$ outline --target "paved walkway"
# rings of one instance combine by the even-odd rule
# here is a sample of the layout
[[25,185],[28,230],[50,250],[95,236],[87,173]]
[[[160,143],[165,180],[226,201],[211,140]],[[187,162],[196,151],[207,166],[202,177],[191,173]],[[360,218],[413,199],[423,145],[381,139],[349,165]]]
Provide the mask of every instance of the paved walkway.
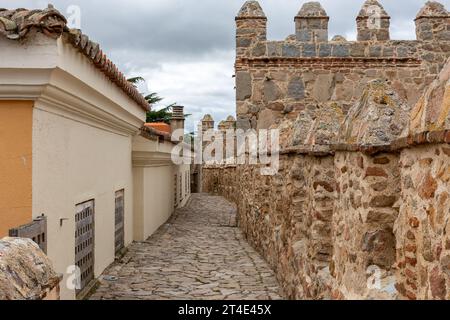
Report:
[[245,240],[241,232],[236,226],[236,208],[223,198],[204,194],[194,194],[188,206],[177,211],[168,223],[160,228],[154,235],[144,242],[132,244],[124,258],[107,269],[103,275],[118,277],[116,281],[101,280],[101,285],[90,299],[215,299],[219,300],[246,299],[280,299],[279,287],[273,273],[267,264]]

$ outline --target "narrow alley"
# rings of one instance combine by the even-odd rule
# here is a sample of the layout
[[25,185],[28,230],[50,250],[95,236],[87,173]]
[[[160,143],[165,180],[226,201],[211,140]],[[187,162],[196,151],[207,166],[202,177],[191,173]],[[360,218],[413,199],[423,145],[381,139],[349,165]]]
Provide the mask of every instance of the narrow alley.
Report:
[[171,219],[146,241],[132,244],[124,257],[106,270],[100,280],[101,284],[91,299],[214,299],[218,300],[251,299],[281,299],[279,287],[273,272],[262,258],[246,241],[236,224],[236,207],[221,197],[204,194],[194,194],[186,207],[177,210]]

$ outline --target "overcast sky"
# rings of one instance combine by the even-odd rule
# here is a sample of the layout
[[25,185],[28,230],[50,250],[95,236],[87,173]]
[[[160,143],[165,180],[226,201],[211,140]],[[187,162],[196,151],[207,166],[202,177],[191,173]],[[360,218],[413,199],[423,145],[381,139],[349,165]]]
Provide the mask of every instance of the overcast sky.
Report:
[[[99,42],[102,48],[127,76],[142,76],[147,80],[148,91],[157,92],[166,99],[162,102],[168,104],[175,102],[186,107],[186,112],[193,114],[187,124],[189,130],[194,129],[194,124],[204,113],[211,113],[216,121],[223,120],[227,115],[235,113],[233,69],[234,57],[235,16],[245,0],[79,0],[52,0],[53,5],[68,17],[67,10],[70,5],[78,5],[81,10],[81,29],[93,40]],[[261,0],[260,2],[268,18],[268,39],[273,40],[281,40],[294,32],[293,18],[306,0]],[[414,17],[427,0],[380,0],[391,17],[391,39],[415,39]],[[349,40],[356,40],[355,18],[364,0],[321,0],[322,4],[330,17],[330,37],[339,34],[344,35]],[[0,0],[0,7],[13,8],[42,8],[47,6],[48,1],[34,0]],[[450,10],[450,0],[440,0]]]

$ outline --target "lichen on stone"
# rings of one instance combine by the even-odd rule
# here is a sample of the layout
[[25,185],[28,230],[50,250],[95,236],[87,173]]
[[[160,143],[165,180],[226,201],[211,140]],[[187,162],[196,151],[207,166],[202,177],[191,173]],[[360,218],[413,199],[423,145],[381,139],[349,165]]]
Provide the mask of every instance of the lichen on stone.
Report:
[[373,17],[375,8],[377,8],[377,12],[376,13],[378,17],[389,17],[388,13],[387,13],[382,5],[376,0],[366,0],[361,9],[358,15],[359,18],[362,18]]
[[327,17],[327,13],[326,12],[320,3],[321,2],[308,2],[304,4],[303,5],[297,15],[297,17]]
[[405,136],[408,130],[410,106],[404,101],[399,96],[390,86],[386,80],[378,79],[369,82],[360,100],[356,102],[347,115],[340,131],[338,140],[340,144],[354,144],[362,146],[382,146],[390,144],[402,136]]
[[423,132],[441,130],[450,130],[450,57],[443,69],[437,78],[422,96],[411,112],[411,124],[410,133],[411,135]]
[[59,275],[55,272],[49,259],[41,250],[36,243],[30,239],[14,238],[5,238],[0,241],[0,300],[39,300],[45,298],[46,293],[58,285],[60,279]]
[[258,1],[246,1],[240,10],[237,17],[240,18],[253,18],[257,17],[261,18],[265,18],[266,16]]
[[311,105],[301,112],[293,125],[293,129],[292,146],[306,145],[310,146],[319,145],[330,145],[334,143],[338,133],[341,124],[344,118],[343,112],[340,106],[336,103],[326,103],[324,104]]
[[437,17],[441,16],[446,18],[449,14],[444,5],[438,2],[434,1],[427,1],[427,3],[421,9],[418,14],[417,13],[416,19],[426,17]]

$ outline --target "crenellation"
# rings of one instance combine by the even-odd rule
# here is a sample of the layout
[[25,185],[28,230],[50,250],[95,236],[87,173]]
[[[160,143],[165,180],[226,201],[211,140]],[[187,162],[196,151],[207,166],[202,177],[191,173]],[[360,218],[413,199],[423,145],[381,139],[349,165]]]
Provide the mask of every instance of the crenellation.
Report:
[[[450,179],[450,45],[446,33],[450,28],[447,11],[440,3],[428,2],[417,16],[418,40],[389,40],[389,16],[377,0],[367,0],[358,16],[358,41],[347,41],[339,36],[328,42],[290,37],[285,41],[258,41],[236,58],[237,88],[237,129],[278,129],[280,134],[280,169],[274,176],[260,176],[260,166],[247,165],[206,167],[203,181],[205,190],[213,190],[237,203],[239,223],[248,240],[264,257],[275,271],[287,297],[293,299],[450,299],[450,241],[449,237],[450,201],[449,187]],[[379,10],[380,29],[369,29],[372,10]],[[315,10],[317,18],[326,18],[325,11]],[[307,9],[320,6],[308,4]],[[303,21],[303,29],[310,26]]]
[[376,0],[366,0],[361,9],[356,19],[357,23],[357,41],[386,41],[390,40],[390,17],[385,10],[381,4]]
[[438,2],[434,1],[428,1],[422,9],[420,10],[415,19],[417,40],[424,41],[450,41],[450,29],[447,27],[450,23],[450,14],[442,4]]
[[373,57],[380,58],[397,58],[420,59],[419,51],[423,50],[425,52],[431,51],[442,52],[441,44],[433,46],[423,44],[419,41],[411,40],[392,40],[381,43],[346,41],[344,37],[335,39],[326,43],[305,43],[297,41],[267,41],[259,42],[247,50],[247,55],[238,60],[238,62],[254,59],[281,58],[324,58],[328,57],[339,58],[350,58],[354,57],[367,58]]
[[215,122],[211,115],[209,114],[207,114],[202,118],[201,123],[201,131],[204,132],[208,131],[209,130],[213,130],[214,128]]
[[296,40],[303,42],[328,42],[328,26],[329,18],[326,12],[323,8],[319,2],[306,2],[302,7],[297,15],[294,20],[295,22]]
[[[450,24],[446,17],[447,11],[442,5],[428,2],[418,15],[417,24],[430,24],[437,16],[439,20],[433,24],[436,36],[425,41],[420,37],[416,40],[389,40],[389,16],[377,0],[368,0],[364,4],[358,16],[358,33],[369,32],[367,37],[358,36],[358,41],[347,41],[342,37],[335,37],[329,42],[327,38],[311,36],[319,31],[328,32],[328,16],[318,1],[305,3],[296,17],[296,36],[290,36],[284,41],[272,41],[266,39],[266,26],[267,18],[258,3],[254,1],[246,2],[237,19],[237,40],[247,44],[237,46],[236,76],[239,125],[243,128],[257,128],[260,115],[264,116],[264,123],[271,119],[273,124],[282,122],[286,119],[295,119],[299,104],[306,105],[312,101],[322,101],[330,99],[339,104],[343,110],[347,111],[360,95],[365,84],[376,78],[382,78],[391,81],[392,85],[410,105],[414,105],[426,86],[430,84],[442,68],[450,53],[450,42],[442,35]],[[310,79],[304,84],[304,91],[294,97],[290,93],[289,86],[293,79],[302,78],[307,74]],[[321,72],[332,72],[341,81],[326,81],[329,87],[323,88]],[[276,113],[266,111],[267,105],[275,102],[279,106],[284,105],[284,112]],[[272,79],[271,75],[274,71],[286,74],[288,79]],[[376,18],[381,21],[379,27],[376,21],[372,21],[375,25],[370,24],[369,18],[373,18],[374,12]],[[395,73],[396,70],[410,70],[410,75]],[[268,87],[269,99],[261,92]],[[317,86],[327,94],[319,95]],[[308,35],[299,38],[299,33]],[[372,30],[366,26],[377,27]]]
[[236,18],[236,41],[237,55],[244,55],[246,51],[256,43],[260,41],[265,41],[267,37],[267,19],[258,1],[246,1]]

